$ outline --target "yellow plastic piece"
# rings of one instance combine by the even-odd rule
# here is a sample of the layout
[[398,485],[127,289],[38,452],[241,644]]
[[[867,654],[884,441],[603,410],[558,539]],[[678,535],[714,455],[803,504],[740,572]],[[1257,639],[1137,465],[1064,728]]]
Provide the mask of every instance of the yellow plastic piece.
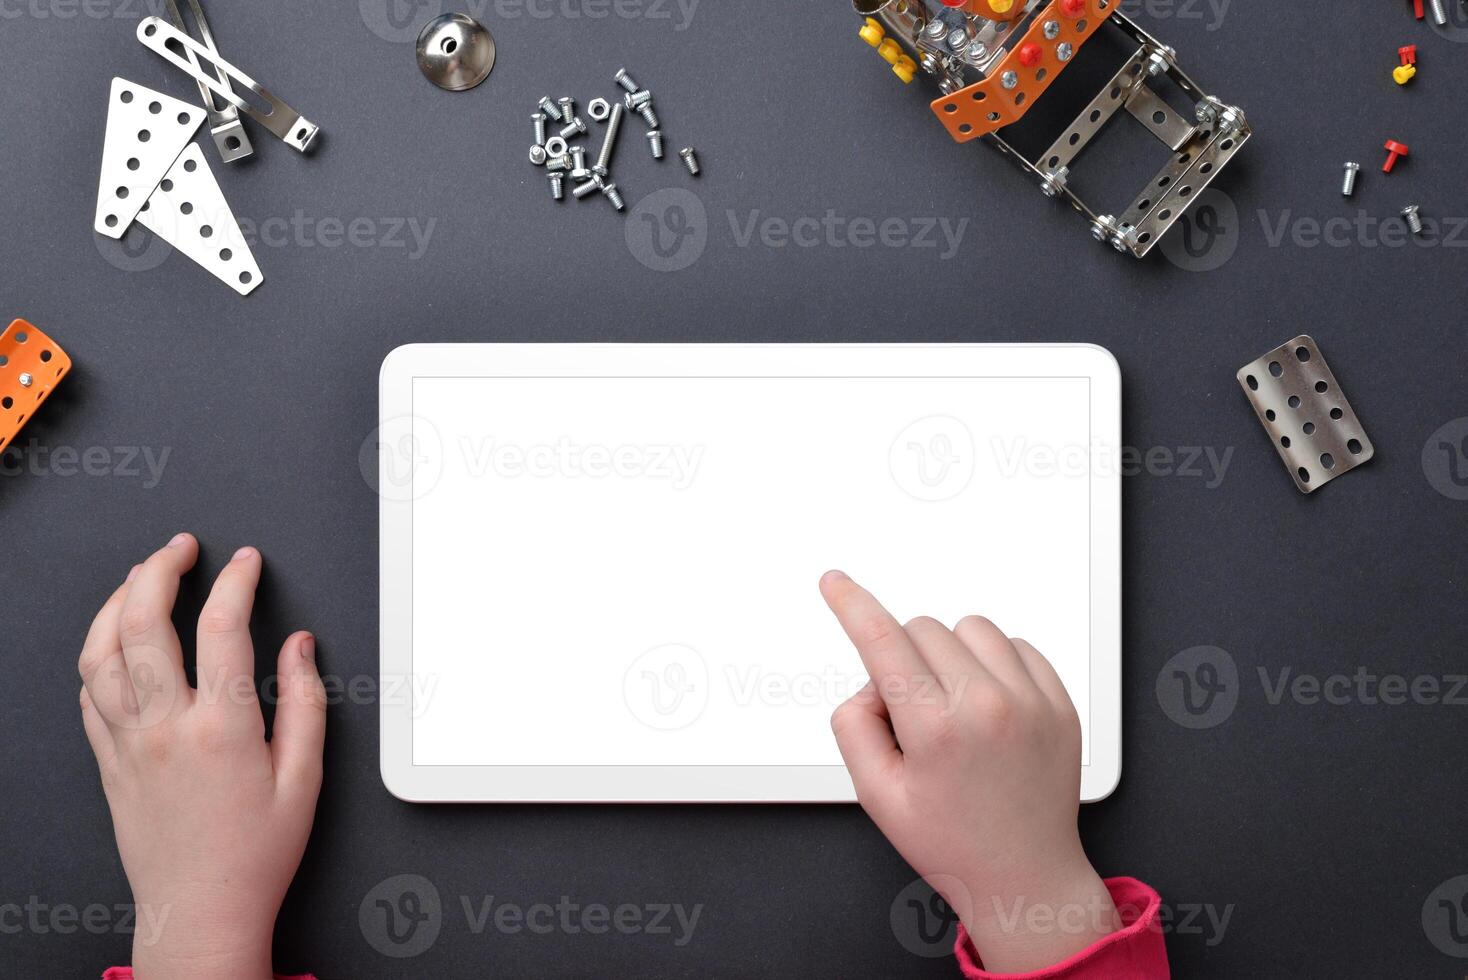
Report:
[[874,48],[878,48],[885,36],[885,29],[876,19],[868,17],[858,35],[869,45]]
[[891,65],[896,66],[902,56],[902,48],[895,40],[887,39],[881,43],[877,50],[880,56]]
[[1394,69],[1392,75],[1394,80],[1398,85],[1403,86],[1407,84],[1414,78],[1417,73],[1417,69],[1415,65],[1401,65]]
[[1014,0],[990,0],[989,5],[993,11],[1003,14],[1007,13],[1013,8]]
[[894,74],[905,84],[909,84],[914,80],[917,68],[917,64],[911,57],[904,55],[899,60],[893,67]]

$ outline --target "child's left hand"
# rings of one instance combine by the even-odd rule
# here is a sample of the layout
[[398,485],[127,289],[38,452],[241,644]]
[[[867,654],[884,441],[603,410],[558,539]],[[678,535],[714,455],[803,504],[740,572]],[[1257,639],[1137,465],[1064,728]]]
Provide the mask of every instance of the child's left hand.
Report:
[[255,549],[242,548],[220,574],[197,624],[198,690],[189,686],[171,616],[181,578],[198,560],[198,542],[182,533],[131,573],[96,616],[79,661],[83,723],[100,770],[122,861],[139,910],[132,962],[138,976],[156,980],[179,977],[269,978],[274,920],[305,850],[322,778],[326,695],[314,661],[315,640],[308,632],[288,638],[278,658],[279,700],[271,742],[267,743],[254,680],[255,655],[248,626],[263,559]]

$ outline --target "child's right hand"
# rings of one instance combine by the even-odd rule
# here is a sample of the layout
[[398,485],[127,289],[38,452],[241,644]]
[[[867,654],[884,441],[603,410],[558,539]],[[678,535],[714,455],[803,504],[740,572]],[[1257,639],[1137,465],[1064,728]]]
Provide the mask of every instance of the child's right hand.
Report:
[[[918,618],[901,627],[873,596],[841,572],[830,572],[821,579],[821,592],[861,656],[872,682],[836,710],[831,723],[863,808],[904,858],[945,898],[964,923],[988,972],[1032,972],[1058,963],[1120,928],[1112,897],[1084,854],[1077,829],[1082,735],[1076,711],[1052,665],[1026,640],[1011,640],[988,620],[968,616],[951,631],[932,619]],[[1026,928],[1029,922],[1050,923],[1042,928]]]

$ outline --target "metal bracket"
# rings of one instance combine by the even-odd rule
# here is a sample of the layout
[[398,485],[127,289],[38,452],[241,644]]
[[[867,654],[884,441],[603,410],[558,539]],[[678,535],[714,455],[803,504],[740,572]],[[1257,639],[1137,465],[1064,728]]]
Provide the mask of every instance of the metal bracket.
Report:
[[137,217],[137,221],[242,295],[247,295],[261,284],[263,277],[231,209],[198,144],[189,144]]
[[71,369],[72,361],[63,349],[41,331],[22,319],[16,319],[0,335],[0,453],[6,448],[25,424]]
[[[305,153],[319,132],[318,128],[234,66],[161,19],[155,16],[143,19],[138,25],[137,36],[141,43],[208,88],[238,110],[243,111],[290,146]],[[245,101],[224,85],[214,74],[204,71],[200,62],[209,64],[237,87],[251,92],[264,103],[265,109],[261,109]]]
[[206,117],[200,109],[156,91],[115,76],[111,84],[94,228],[98,233],[119,240]]
[[[227,103],[217,104],[209,86],[201,81],[197,84],[210,122],[212,139],[224,162],[231,163],[250,157],[253,153],[253,148],[242,124],[236,107]],[[199,0],[188,0],[191,14],[205,48],[217,59],[217,48]],[[189,33],[176,0],[166,0],[171,20],[180,32]],[[226,76],[216,71],[218,81],[225,90],[233,94]],[[189,51],[191,63],[198,69],[197,62]]]

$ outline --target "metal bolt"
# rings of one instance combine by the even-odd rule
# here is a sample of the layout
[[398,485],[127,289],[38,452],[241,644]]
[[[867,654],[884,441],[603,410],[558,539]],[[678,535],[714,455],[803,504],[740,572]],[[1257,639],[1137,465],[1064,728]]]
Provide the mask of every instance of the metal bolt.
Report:
[[591,175],[585,163],[585,150],[583,146],[577,145],[570,148],[572,163],[570,175],[575,180],[583,180]]
[[563,97],[558,100],[561,115],[561,119],[565,122],[569,123],[575,118],[574,105],[574,101],[572,97]]
[[21,373],[18,379],[21,386],[27,388],[31,387],[33,383],[33,376],[29,373]]
[[695,151],[692,147],[688,147],[681,150],[679,154],[690,174],[697,177],[700,173],[700,166]]
[[1353,162],[1347,162],[1345,165],[1345,173],[1342,188],[1342,195],[1348,198],[1353,197],[1357,180],[1357,176],[1361,168],[1359,163]]
[[651,148],[653,159],[660,160],[664,158],[664,148],[661,130],[649,130],[646,135]]
[[1060,30],[1060,25],[1058,21],[1054,20],[1046,20],[1043,25],[1043,32],[1046,39],[1052,40],[1059,36]]
[[1418,205],[1410,205],[1402,210],[1401,214],[1405,218],[1408,228],[1414,236],[1421,236],[1424,232],[1424,226],[1420,214],[1420,209]]
[[562,118],[561,114],[556,104],[551,100],[549,96],[543,96],[538,104],[541,110],[551,121],[560,122]]
[[534,165],[539,166],[544,165],[547,161],[547,154],[543,146],[535,145],[529,149],[529,161]]
[[594,177],[577,186],[573,190],[573,197],[578,200],[583,199],[593,193],[600,191],[604,183],[600,177]]
[[571,117],[571,121],[560,131],[559,135],[564,139],[572,139],[579,135],[584,134],[587,130],[585,122],[579,117]]
[[543,146],[547,138],[547,116],[542,112],[537,112],[532,114],[531,118],[533,124],[535,137],[534,141],[535,145]]
[[551,171],[566,171],[570,169],[571,165],[571,158],[569,154],[563,154],[552,157],[549,157],[546,162],[546,168]]
[[625,207],[623,199],[615,183],[609,183],[602,186],[602,191],[618,212],[623,211]]
[[1017,73],[1013,71],[1005,71],[1001,77],[1001,85],[1007,90],[1011,90],[1017,87],[1019,79]]
[[984,42],[976,40],[969,45],[967,53],[969,60],[975,62],[981,61],[988,56],[989,51]]
[[630,111],[637,111],[652,101],[652,93],[646,89],[635,93],[629,93],[624,96],[624,105]]
[[961,50],[968,42],[969,38],[966,30],[961,28],[954,30],[948,34],[947,41],[948,46],[954,50]]
[[638,111],[646,123],[649,129],[656,129],[660,128],[659,120],[651,102],[646,103]]
[[627,72],[625,68],[620,68],[615,74],[614,79],[619,85],[629,93],[634,93],[639,90],[639,86],[631,77]]
[[1053,198],[1059,195],[1066,186],[1070,172],[1068,167],[1063,166],[1043,176],[1041,188],[1042,192],[1045,196]]
[[608,172],[610,160],[619,131],[624,112],[623,106],[619,104],[612,106],[610,115],[608,119],[604,139],[593,170],[604,177]]
[[1442,0],[1431,0],[1431,7],[1435,23],[1440,27],[1444,27],[1448,25],[1448,17]]
[[549,177],[551,191],[553,199],[559,201],[564,200],[564,174],[559,172],[550,172]]
[[932,40],[937,40],[942,38],[947,30],[947,26],[945,22],[935,17],[933,20],[929,21],[925,28],[925,32],[928,38]]
[[1063,42],[1056,47],[1056,57],[1061,62],[1068,62],[1073,56],[1074,50],[1071,44],[1067,42]]
[[1167,68],[1167,58],[1159,52],[1155,52],[1147,59],[1146,68],[1149,76],[1156,77],[1164,73]]

